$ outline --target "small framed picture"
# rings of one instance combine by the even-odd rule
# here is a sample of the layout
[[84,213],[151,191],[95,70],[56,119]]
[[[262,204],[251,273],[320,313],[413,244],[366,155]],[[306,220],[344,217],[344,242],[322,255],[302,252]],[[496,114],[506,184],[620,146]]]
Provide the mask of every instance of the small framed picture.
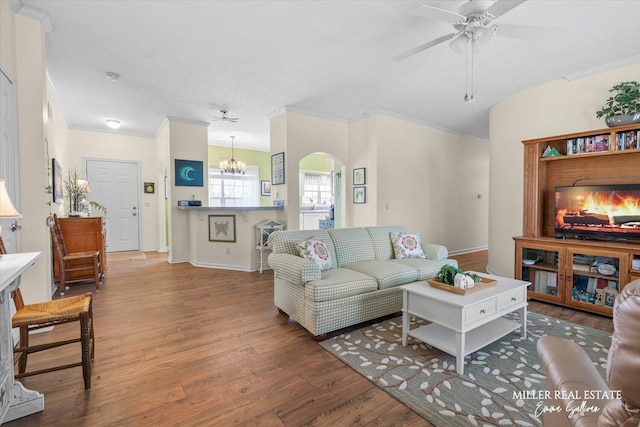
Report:
[[280,185],[285,183],[285,156],[284,152],[280,152],[271,156],[271,185]]
[[155,193],[155,183],[153,182],[144,182],[144,193],[151,194]]
[[236,242],[236,215],[208,215],[209,223],[209,242]]
[[262,180],[261,183],[261,195],[264,196],[270,196],[271,194],[271,182],[266,180]]
[[353,185],[357,186],[358,185],[365,185],[366,183],[366,168],[356,168],[358,169],[353,169]]
[[62,171],[61,167],[59,163],[56,159],[52,159],[52,171],[53,179],[52,177],[53,199],[53,203],[60,204],[64,202],[63,191],[63,184]]
[[366,187],[354,187],[353,190],[353,203],[356,204],[362,204],[366,203]]

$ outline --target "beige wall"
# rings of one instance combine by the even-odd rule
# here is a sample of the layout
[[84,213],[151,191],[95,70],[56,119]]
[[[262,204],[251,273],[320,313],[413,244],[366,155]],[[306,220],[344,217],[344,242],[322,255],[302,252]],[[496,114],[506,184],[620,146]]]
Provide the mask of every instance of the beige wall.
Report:
[[[156,171],[157,183],[156,190],[158,194],[157,217],[157,234],[159,250],[163,252],[168,251],[169,214],[171,181],[169,177],[170,167],[170,136],[168,120],[158,134],[156,138]],[[167,187],[166,192],[168,198],[165,200],[165,177],[167,177],[166,182]]]
[[[489,144],[484,141],[431,128],[421,124],[382,114],[374,114],[349,124],[311,117],[295,113],[282,113],[271,120],[272,152],[285,151],[287,167],[287,197],[297,197],[298,185],[298,159],[316,150],[329,153],[347,166],[343,169],[343,189],[346,220],[344,226],[401,225],[412,231],[420,232],[425,240],[446,245],[451,252],[461,252],[486,247],[488,239]],[[366,167],[367,203],[355,205],[352,200],[352,169]],[[292,203],[285,204],[289,224],[297,224],[297,211]]]
[[17,72],[16,59],[15,14],[9,2],[10,1],[0,1],[0,62],[5,70],[13,75],[10,77],[15,77]]
[[379,114],[377,120],[378,165],[375,175],[377,179],[377,225],[404,225],[408,230],[420,232],[423,238],[430,242],[444,244],[451,251],[456,252],[486,247],[488,238],[489,146],[488,142],[435,129],[416,123]]
[[[140,213],[141,250],[158,250],[160,246],[158,233],[158,204],[164,193],[158,190],[162,188],[157,179],[156,140],[151,138],[131,136],[107,132],[96,132],[83,130],[71,129],[66,145],[68,161],[62,166],[65,173],[70,169],[76,168],[85,177],[86,173],[84,166],[84,160],[91,159],[117,160],[124,161],[140,161],[141,179],[139,191],[141,204]],[[157,191],[152,194],[145,194],[142,190],[142,182],[155,182]]]
[[272,186],[272,199],[285,199],[286,227],[291,230],[299,228],[299,177],[298,173],[300,160],[315,152],[321,152],[329,154],[342,164],[347,164],[348,154],[348,125],[343,122],[332,121],[291,112],[284,112],[271,119],[271,154],[285,152],[285,185]]
[[490,176],[489,265],[492,272],[513,278],[514,248],[513,236],[522,235],[523,196],[523,150],[521,142],[523,140],[605,128],[604,120],[596,118],[595,113],[602,106],[609,95],[608,90],[617,83],[630,80],[638,80],[640,75],[640,63],[572,81],[557,80],[524,91],[497,104],[492,109],[490,115],[490,153],[491,167]]
[[51,256],[49,231],[45,221],[48,214],[48,202],[51,196],[44,190],[49,184],[45,144],[46,90],[45,59],[45,35],[41,22],[15,14],[16,74],[18,110],[18,129],[20,160],[20,186],[22,218],[21,222],[22,228],[18,235],[18,250],[22,252],[42,251],[42,258],[24,274],[21,288],[27,303],[49,300],[51,292]]
[[[206,206],[208,198],[208,179],[204,178],[204,187],[175,186],[175,172],[174,167],[175,159],[195,160],[202,161],[205,168],[208,163],[208,151],[207,128],[205,124],[197,124],[182,122],[175,119],[169,119],[169,139],[170,153],[169,178],[171,185],[171,194],[169,200],[170,247],[169,252],[169,261],[174,262],[184,262],[190,260],[190,254],[196,252],[196,242],[190,240],[189,223],[189,215],[187,211],[179,210],[177,206],[177,200],[201,200]],[[202,240],[207,236],[201,236]]]

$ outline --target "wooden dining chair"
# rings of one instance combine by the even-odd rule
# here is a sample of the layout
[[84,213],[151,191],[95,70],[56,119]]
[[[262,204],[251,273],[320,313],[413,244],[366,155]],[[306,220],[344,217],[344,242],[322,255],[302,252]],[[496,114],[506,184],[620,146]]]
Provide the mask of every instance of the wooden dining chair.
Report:
[[72,283],[91,281],[95,282],[96,291],[99,291],[102,279],[101,266],[100,251],[96,250],[69,253],[65,244],[58,217],[54,214],[54,223],[50,230],[53,244],[53,249],[56,253],[56,258],[59,275],[60,296],[62,296]]
[[[18,354],[18,373],[15,378],[21,378],[59,370],[82,366],[83,370],[84,389],[91,389],[91,362],[94,358],[95,350],[92,303],[92,296],[90,292],[80,296],[69,297],[41,303],[25,304],[19,288],[11,293],[17,311],[12,318],[12,328],[19,328],[20,340],[18,347],[13,348],[14,354]],[[28,355],[34,353],[78,342],[81,344],[81,362],[55,366],[28,372],[26,371]],[[80,326],[80,337],[35,345],[29,345],[29,331],[63,324],[77,321]],[[0,254],[6,254],[6,250],[0,236]]]

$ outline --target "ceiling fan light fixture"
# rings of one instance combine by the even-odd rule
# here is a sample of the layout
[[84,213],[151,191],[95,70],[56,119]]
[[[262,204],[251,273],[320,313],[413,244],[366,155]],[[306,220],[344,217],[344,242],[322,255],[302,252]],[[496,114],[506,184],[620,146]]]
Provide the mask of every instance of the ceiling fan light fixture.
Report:
[[106,122],[107,126],[112,129],[119,129],[121,125],[121,122],[117,120],[113,119],[107,119]]
[[450,42],[449,47],[455,52],[459,54],[463,52],[467,44],[470,40],[465,32],[460,35]]

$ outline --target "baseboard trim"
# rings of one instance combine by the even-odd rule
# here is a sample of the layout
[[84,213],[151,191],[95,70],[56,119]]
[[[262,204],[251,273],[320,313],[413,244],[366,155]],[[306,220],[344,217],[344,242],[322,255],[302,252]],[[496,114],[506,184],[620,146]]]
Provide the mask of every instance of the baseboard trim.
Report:
[[488,250],[488,246],[479,246],[481,247],[463,249],[454,251],[449,251],[449,255],[458,255],[476,252],[484,250]]
[[253,272],[257,271],[255,268],[237,265],[229,265],[223,264],[209,263],[197,262],[189,261],[193,266],[198,267],[218,269],[231,270],[236,271],[249,272]]

